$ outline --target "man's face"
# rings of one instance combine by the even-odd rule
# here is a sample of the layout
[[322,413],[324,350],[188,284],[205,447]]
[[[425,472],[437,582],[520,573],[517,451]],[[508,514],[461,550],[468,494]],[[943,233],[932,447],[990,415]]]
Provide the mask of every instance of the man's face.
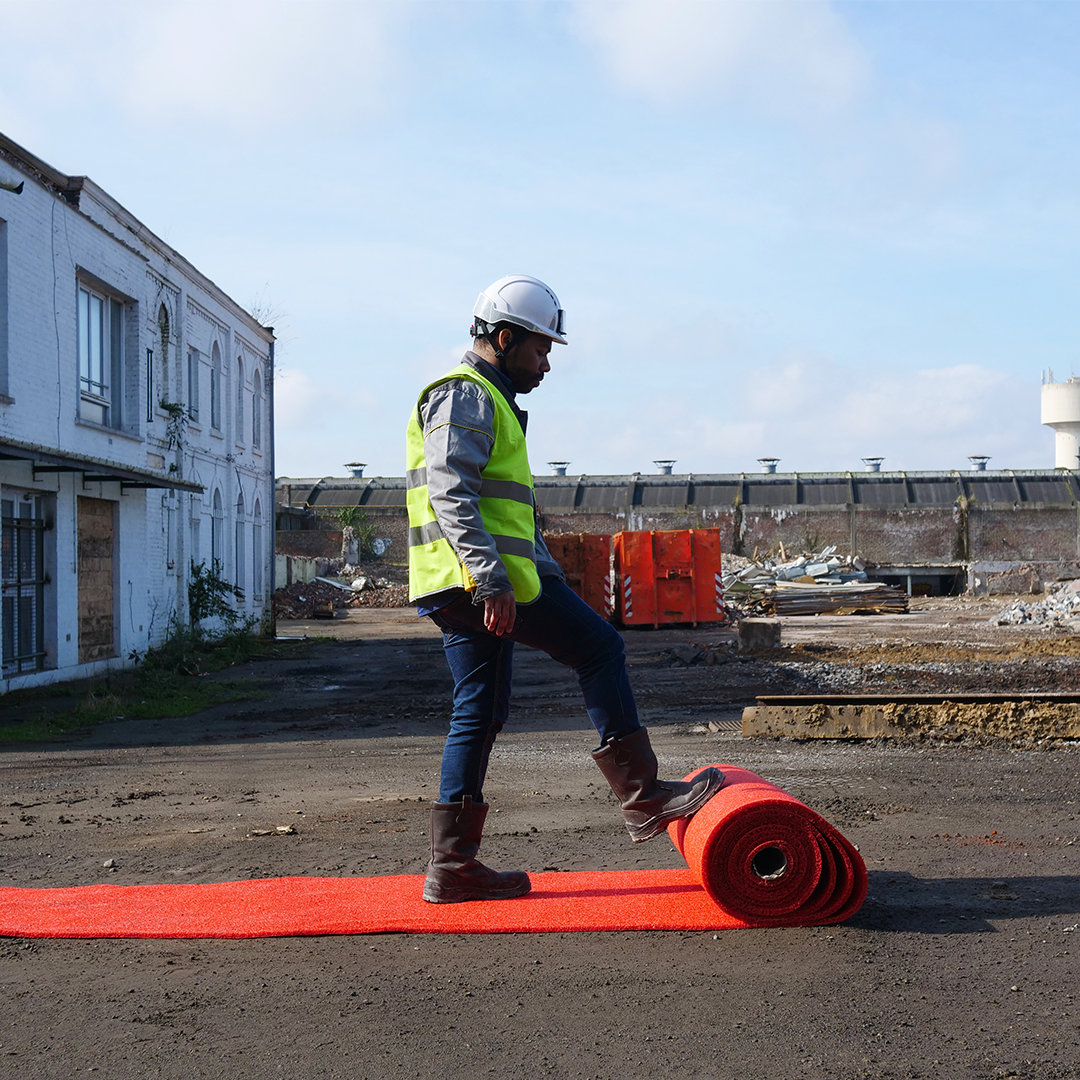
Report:
[[502,370],[510,380],[517,394],[527,394],[537,387],[550,369],[548,358],[552,343],[551,339],[538,334],[525,332],[523,339],[517,342],[505,353],[502,365]]

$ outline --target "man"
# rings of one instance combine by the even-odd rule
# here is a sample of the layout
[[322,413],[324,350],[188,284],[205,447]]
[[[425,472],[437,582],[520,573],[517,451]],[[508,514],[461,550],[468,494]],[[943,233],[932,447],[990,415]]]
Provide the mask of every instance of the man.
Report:
[[536,389],[550,370],[549,355],[553,343],[566,344],[564,313],[553,291],[536,278],[517,274],[495,281],[477,300],[471,332],[476,341],[459,366],[423,390],[409,423],[407,438],[410,597],[443,631],[443,646],[455,685],[451,726],[443,753],[439,800],[431,810],[431,855],[422,898],[432,904],[518,897],[530,891],[525,872],[496,872],[476,860],[487,810],[482,790],[491,748],[509,713],[514,643],[538,648],[577,672],[589,718],[601,737],[593,757],[620,802],[628,832],[636,843],[660,834],[671,821],[692,815],[724,784],[723,773],[710,767],[687,782],[660,782],[646,729],[639,723],[619,634],[568,588],[537,527],[532,475],[525,446],[526,415],[516,405],[516,396]]

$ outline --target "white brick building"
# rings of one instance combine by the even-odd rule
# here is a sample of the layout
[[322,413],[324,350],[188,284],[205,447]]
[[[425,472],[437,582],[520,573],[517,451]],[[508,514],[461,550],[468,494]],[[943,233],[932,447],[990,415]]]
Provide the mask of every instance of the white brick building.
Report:
[[220,561],[224,577],[242,590],[238,613],[264,624],[269,620],[273,561],[273,334],[88,178],[64,176],[0,134],[0,509],[2,513],[2,630],[0,691],[95,673],[131,663],[130,654],[162,642],[172,621],[187,623],[187,588],[192,563]]

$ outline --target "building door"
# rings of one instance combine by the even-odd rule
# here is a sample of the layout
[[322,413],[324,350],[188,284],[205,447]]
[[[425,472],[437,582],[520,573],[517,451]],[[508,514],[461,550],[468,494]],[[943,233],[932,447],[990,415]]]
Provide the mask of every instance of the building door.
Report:
[[115,547],[114,502],[79,496],[77,514],[79,662],[85,663],[115,656],[114,621],[114,555]]

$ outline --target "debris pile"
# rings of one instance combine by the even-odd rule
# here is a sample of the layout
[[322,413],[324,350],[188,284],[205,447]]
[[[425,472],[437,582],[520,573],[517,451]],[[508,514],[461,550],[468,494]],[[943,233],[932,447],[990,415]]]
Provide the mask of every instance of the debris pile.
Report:
[[1080,621],[1080,582],[1075,581],[1049,586],[1045,599],[1035,602],[1016,601],[1006,607],[995,617],[988,621],[988,625],[1006,626],[1027,624],[1040,625],[1047,628],[1065,625],[1077,625],[1073,620]]
[[836,546],[828,546],[819,552],[788,559],[781,545],[778,559],[771,558],[773,551],[767,557],[739,560],[747,564],[741,568],[734,564],[734,557],[724,564],[723,587],[725,601],[741,609],[744,614],[771,616],[813,614],[891,614],[908,612],[908,598],[901,589],[869,581],[864,564],[857,558],[835,556]]
[[394,583],[384,578],[356,577],[348,584],[319,577],[308,583],[295,582],[276,591],[273,597],[275,618],[305,620],[316,618],[333,618],[339,610],[357,607],[403,607],[408,605],[408,585]]

